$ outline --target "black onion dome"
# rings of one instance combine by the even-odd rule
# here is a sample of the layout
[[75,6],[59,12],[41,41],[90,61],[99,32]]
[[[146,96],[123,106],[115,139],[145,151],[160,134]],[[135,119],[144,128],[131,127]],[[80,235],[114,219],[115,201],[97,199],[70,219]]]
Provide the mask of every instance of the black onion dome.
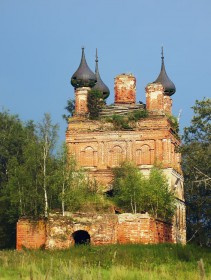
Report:
[[96,83],[96,77],[94,73],[92,72],[87,64],[85,57],[84,48],[82,48],[82,55],[80,64],[76,72],[72,75],[71,79],[71,83],[74,88],[85,87],[93,87]]
[[97,48],[96,50],[96,58],[95,63],[96,61],[95,73],[97,81],[97,82],[93,88],[95,90],[96,90],[100,91],[103,95],[103,99],[105,99],[110,95],[110,91],[108,87],[105,85],[100,76],[98,66],[98,61]]
[[162,49],[162,58],[161,56],[162,62],[161,69],[160,73],[158,77],[154,82],[155,83],[161,83],[163,85],[164,89],[164,94],[169,96],[173,95],[176,91],[176,88],[173,82],[171,81],[166,72],[164,63],[163,48]]

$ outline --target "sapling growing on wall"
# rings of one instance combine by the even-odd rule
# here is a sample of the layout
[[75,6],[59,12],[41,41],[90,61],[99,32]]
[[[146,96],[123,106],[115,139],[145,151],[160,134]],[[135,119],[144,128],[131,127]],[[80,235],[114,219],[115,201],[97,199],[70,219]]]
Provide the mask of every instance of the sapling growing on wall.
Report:
[[148,177],[144,176],[137,166],[132,163],[128,162],[124,162],[118,167],[114,168],[113,173],[114,173],[113,190],[113,199],[117,205],[127,212],[138,213],[143,213],[147,212],[156,218],[167,220],[171,220],[174,213],[175,205],[175,199],[173,193],[169,189],[167,180],[164,175],[161,169],[157,167],[152,168]]

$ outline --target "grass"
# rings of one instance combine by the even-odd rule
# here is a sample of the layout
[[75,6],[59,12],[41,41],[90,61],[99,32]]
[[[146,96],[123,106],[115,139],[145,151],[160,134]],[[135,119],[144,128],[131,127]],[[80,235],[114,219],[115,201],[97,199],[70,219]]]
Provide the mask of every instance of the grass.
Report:
[[47,251],[35,250],[11,251],[0,251],[0,280],[10,279],[39,280],[65,279],[64,280],[105,280],[109,279],[113,280],[148,279],[156,280],[163,279],[184,279],[186,280],[211,279],[211,253],[208,249],[192,246],[186,246],[167,244],[162,244],[158,245],[119,245],[97,246],[81,246],[73,247],[68,250]]

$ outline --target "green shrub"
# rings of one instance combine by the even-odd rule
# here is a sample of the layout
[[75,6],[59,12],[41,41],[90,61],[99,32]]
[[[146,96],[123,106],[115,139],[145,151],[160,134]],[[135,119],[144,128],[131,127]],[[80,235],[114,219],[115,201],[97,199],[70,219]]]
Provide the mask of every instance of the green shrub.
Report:
[[167,117],[170,122],[172,127],[175,132],[175,133],[179,133],[179,125],[178,121],[176,117],[172,115],[167,115]]
[[[107,212],[111,211],[112,203],[105,196],[102,190],[99,185],[96,184],[96,182],[91,181],[84,177],[85,178],[80,178],[80,183],[79,181],[74,185],[73,185],[66,191],[65,200],[66,209],[69,211],[74,212],[80,211],[83,212]],[[77,182],[77,179],[75,174],[75,182]]]
[[143,118],[146,118],[148,116],[148,112],[145,110],[136,110],[134,111],[128,115],[129,122],[130,121],[137,121]]
[[148,116],[148,114],[146,110],[136,110],[128,114],[124,115],[119,115],[115,114],[110,117],[107,117],[106,120],[114,125],[114,129],[119,130],[123,130],[132,129],[134,125],[132,122],[137,121]]
[[112,122],[116,130],[123,129],[130,129],[131,127],[130,128],[129,123],[127,117],[120,115],[113,115],[111,118],[111,122]]

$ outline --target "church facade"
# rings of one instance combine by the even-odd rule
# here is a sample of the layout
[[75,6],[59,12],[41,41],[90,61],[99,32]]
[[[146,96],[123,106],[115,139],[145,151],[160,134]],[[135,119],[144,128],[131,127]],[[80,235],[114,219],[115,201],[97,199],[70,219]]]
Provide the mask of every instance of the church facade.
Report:
[[[163,52],[162,53],[161,70],[157,79],[153,82],[148,84],[145,89],[146,97],[146,105],[142,102],[136,103],[136,78],[131,74],[121,74],[115,77],[114,88],[114,105],[104,105],[100,113],[99,119],[90,119],[87,99],[89,91],[93,89],[100,91],[103,95],[104,102],[111,92],[102,80],[98,68],[98,58],[96,53],[96,68],[94,74],[90,69],[86,61],[84,50],[82,47],[82,55],[80,64],[77,70],[71,77],[71,82],[75,92],[75,110],[73,115],[69,120],[66,135],[66,142],[69,154],[73,154],[78,164],[89,172],[89,176],[104,186],[106,192],[110,190],[113,177],[112,168],[119,166],[122,162],[127,161],[135,163],[143,174],[148,175],[152,167],[157,163],[161,166],[167,178],[170,190],[174,192],[177,201],[175,214],[171,224],[156,220],[146,214],[118,214],[113,213],[102,215],[91,215],[87,213],[73,214],[76,222],[72,223],[69,219],[51,217],[47,222],[40,221],[41,225],[33,224],[40,229],[40,240],[35,247],[45,244],[46,248],[65,248],[76,242],[76,232],[87,233],[92,244],[129,243],[157,243],[161,242],[186,243],[186,222],[183,179],[181,167],[181,157],[178,151],[180,141],[172,114],[172,96],[176,91],[175,86],[166,73]],[[117,126],[109,120],[109,116],[125,116],[132,113],[139,113],[147,111],[147,116],[132,121],[125,127]],[[23,244],[24,229],[28,228],[28,232],[31,232],[30,222],[26,220],[20,220],[18,225],[17,238],[19,250]],[[53,237],[58,229],[65,237],[63,243]],[[33,234],[29,234],[30,238],[34,240]]]

